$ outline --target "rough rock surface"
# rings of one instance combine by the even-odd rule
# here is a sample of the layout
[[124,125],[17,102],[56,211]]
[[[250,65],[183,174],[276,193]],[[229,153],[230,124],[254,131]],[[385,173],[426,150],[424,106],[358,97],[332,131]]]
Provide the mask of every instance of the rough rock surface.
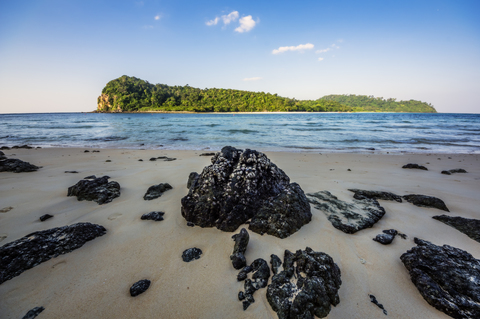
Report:
[[372,191],[356,189],[350,189],[348,190],[355,193],[353,197],[356,199],[360,200],[365,198],[376,199],[388,200],[393,201],[402,202],[402,200],[401,196],[394,194],[390,192],[378,191]]
[[282,261],[281,260],[277,255],[273,254],[272,253],[270,261],[272,273],[275,275],[278,273],[278,270],[281,265],[282,265]]
[[153,211],[142,215],[141,218],[142,220],[146,220],[161,221],[165,219],[163,217],[165,213],[163,212],[157,211]]
[[193,173],[190,173],[187,181],[187,188],[190,189],[191,185],[195,183],[199,176],[199,174],[195,172],[191,172]]
[[[294,254],[287,250],[285,251],[283,267],[284,270],[273,276],[271,283],[267,289],[267,300],[280,319],[295,318],[314,318],[314,316],[322,318],[327,316],[331,309],[331,305],[337,306],[340,301],[338,293],[341,283],[341,275],[340,270],[331,257],[324,253],[314,251],[308,247],[304,250],[299,250]],[[292,279],[295,272],[296,276]]]
[[315,208],[322,211],[326,214],[328,219],[334,227],[346,233],[352,234],[360,230],[373,226],[376,222],[382,218],[385,213],[384,208],[374,199],[365,198],[360,200],[354,199],[352,204],[340,200],[329,192],[327,191],[319,191],[321,192],[307,194],[309,201],[313,204]]
[[0,160],[0,172],[6,171],[11,172],[17,173],[24,172],[29,172],[36,171],[41,167],[38,167],[28,162],[25,162],[21,160],[17,159],[2,159],[4,160]]
[[68,188],[68,192],[67,196],[76,196],[79,201],[85,200],[97,202],[99,205],[111,202],[115,198],[120,196],[120,186],[118,182],[113,181],[109,182],[109,176],[102,176],[104,177],[97,178],[90,180],[85,179],[81,180],[76,184]]
[[162,194],[167,191],[173,188],[170,184],[166,183],[161,183],[157,185],[150,186],[144,196],[144,200],[152,200],[161,197]]
[[36,307],[27,312],[27,314],[21,319],[33,319],[37,317],[45,308],[43,307]]
[[411,279],[423,297],[430,305],[454,318],[480,318],[480,262],[467,252],[449,245],[437,246],[427,241],[416,238],[414,240],[417,246],[403,254],[400,258],[409,272]]
[[412,163],[408,164],[407,164],[402,167],[402,168],[407,169],[413,169],[428,170],[425,166],[420,165],[416,164],[410,164]]
[[189,262],[193,260],[198,259],[201,257],[202,252],[199,248],[193,247],[195,248],[190,248],[186,250],[182,253],[182,258],[184,262]]
[[106,230],[103,226],[89,223],[79,223],[71,225],[35,232],[12,242],[6,244],[0,248],[0,284],[43,262],[72,251],[81,247],[87,242],[105,234]]
[[413,194],[409,195],[404,195],[403,198],[409,202],[417,206],[422,207],[430,207],[435,208],[449,212],[449,210],[441,199],[432,196]]
[[271,234],[283,238],[289,236],[311,220],[310,207],[304,194],[300,187],[294,183],[290,184],[290,180],[286,174],[274,164],[262,153],[247,149],[243,151],[232,147],[226,146],[211,159],[212,164],[206,167],[195,182],[190,187],[188,195],[182,198],[182,216],[188,221],[202,227],[215,227],[224,231],[234,231],[247,220],[252,219],[249,227],[252,231]]
[[39,218],[41,222],[42,222],[51,218],[53,217],[55,217],[49,214],[44,214],[46,215],[43,215]]
[[480,220],[476,219],[469,219],[461,217],[452,217],[445,215],[441,215],[439,216],[433,216],[432,218],[440,221],[456,229],[465,234],[469,237],[478,242],[480,242]]
[[255,260],[251,265],[246,267],[241,271],[237,277],[237,281],[240,278],[238,278],[242,273],[245,275],[245,279],[248,273],[253,272],[252,279],[246,279],[244,285],[244,292],[239,293],[239,299],[243,301],[243,310],[247,309],[251,303],[255,302],[253,295],[257,290],[261,289],[266,287],[270,276],[270,269],[267,263],[264,259],[259,258]]
[[144,279],[145,280],[141,280],[133,284],[130,289],[130,295],[133,297],[135,297],[146,291],[150,286],[151,283],[150,280]]
[[441,174],[450,175],[454,173],[467,173],[467,171],[463,169],[459,168],[461,169],[442,170]]
[[390,230],[383,230],[383,233],[376,236],[373,240],[385,245],[391,244],[395,237],[398,233],[397,231],[393,229],[388,229]]
[[232,254],[230,257],[232,264],[235,269],[240,269],[246,266],[246,259],[244,255],[249,241],[249,235],[246,229],[242,228],[240,232],[240,233],[233,235],[232,238],[235,242],[234,249]]

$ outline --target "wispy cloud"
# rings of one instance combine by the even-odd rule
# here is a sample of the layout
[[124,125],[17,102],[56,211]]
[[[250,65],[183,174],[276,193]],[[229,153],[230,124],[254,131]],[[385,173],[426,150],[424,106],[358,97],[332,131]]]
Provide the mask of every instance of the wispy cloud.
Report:
[[238,11],[233,11],[227,15],[223,15],[220,17],[216,17],[212,20],[206,22],[206,25],[209,26],[217,25],[220,20],[222,20],[225,26],[226,25],[227,25],[234,21],[235,21],[238,19],[239,15]]
[[153,18],[156,20],[160,20],[162,17],[162,15],[160,14],[157,15]]
[[289,46],[279,47],[278,49],[274,49],[272,52],[272,54],[277,54],[289,51],[300,51],[309,50],[314,48],[314,45],[310,43],[305,43],[307,44],[301,44],[297,46]]
[[321,53],[325,53],[331,50],[331,48],[328,48],[324,49],[318,50],[314,53],[320,54]]
[[[325,53],[331,51],[335,49],[340,49],[340,47],[336,44],[335,43],[324,49],[322,49],[315,51],[316,54],[320,54]],[[342,43],[343,41],[343,39],[341,39],[337,40],[338,43]],[[320,58],[322,57],[318,58],[318,61],[320,61],[324,60],[324,58]]]
[[325,59],[322,57],[320,57],[319,56],[318,61],[323,61]]
[[240,26],[235,29],[235,31],[240,33],[247,32],[248,32],[254,28],[256,24],[257,23],[253,20],[251,15],[250,15],[240,18],[239,23],[240,21]]
[[243,81],[258,81],[262,79],[262,77],[253,77],[249,78],[244,78]]
[[218,18],[220,17],[217,17],[214,19],[206,22],[206,25],[209,26],[216,25],[220,19]]

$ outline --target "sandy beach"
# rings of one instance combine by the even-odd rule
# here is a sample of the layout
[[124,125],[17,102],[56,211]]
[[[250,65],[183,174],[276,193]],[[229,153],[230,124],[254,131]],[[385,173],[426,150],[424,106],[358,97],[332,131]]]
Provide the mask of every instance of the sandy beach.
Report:
[[[0,172],[0,208],[13,207],[9,212],[0,213],[0,246],[34,232],[84,221],[105,226],[107,233],[74,251],[45,262],[0,285],[0,318],[21,318],[32,308],[42,305],[45,309],[37,318],[278,318],[266,299],[266,288],[255,292],[255,302],[244,312],[237,295],[244,285],[236,280],[237,271],[232,266],[229,257],[233,249],[232,233],[212,228],[188,227],[180,211],[180,201],[188,192],[186,184],[190,172],[201,172],[210,162],[210,156],[199,156],[203,151],[140,150],[116,150],[102,149],[95,153],[74,148],[4,149],[5,155],[43,167],[37,171],[26,173]],[[370,301],[369,294],[374,295],[387,311],[389,318],[450,318],[427,303],[416,289],[399,257],[414,246],[413,237],[425,239],[437,245],[447,244],[467,251],[476,258],[480,259],[480,244],[455,229],[431,218],[443,214],[480,219],[480,155],[452,154],[407,154],[395,155],[368,153],[301,153],[265,152],[267,156],[307,193],[327,190],[342,200],[352,201],[351,188],[386,191],[401,195],[420,194],[438,197],[449,207],[450,213],[432,208],[418,207],[406,202],[379,201],[386,211],[385,216],[372,227],[353,234],[346,234],[334,228],[323,213],[312,206],[312,221],[286,239],[249,232],[250,240],[246,253],[247,262],[261,257],[269,262],[271,253],[283,257],[284,249],[294,251],[308,247],[329,254],[341,270],[340,304],[332,309],[327,318],[386,318],[385,313]],[[104,205],[67,196],[67,188],[88,175],[107,176],[121,184],[121,196]],[[407,235],[406,241],[397,236],[391,245],[384,246],[371,239],[391,227]],[[174,187],[155,200],[146,201],[142,198],[149,186],[167,182]],[[134,298],[129,295],[129,287],[140,279],[149,279],[152,285],[146,292]],[[196,246],[203,251],[201,258],[188,263],[182,261],[182,251]],[[165,220],[158,222],[141,220],[140,216],[151,211],[163,211]],[[464,168],[468,174],[442,175],[441,170]],[[401,168],[407,163],[416,163],[428,167],[428,171]],[[174,161],[149,161],[150,157],[173,156]],[[38,218],[47,213],[55,217],[42,222]]]

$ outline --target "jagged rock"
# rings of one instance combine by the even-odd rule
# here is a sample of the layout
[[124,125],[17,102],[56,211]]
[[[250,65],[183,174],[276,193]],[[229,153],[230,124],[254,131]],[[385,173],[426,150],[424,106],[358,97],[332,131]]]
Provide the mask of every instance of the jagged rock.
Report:
[[439,216],[433,216],[432,218],[440,221],[456,229],[465,234],[469,237],[478,242],[480,242],[480,220],[476,219],[469,219],[461,217],[452,217],[445,215],[441,215]]
[[115,198],[120,196],[120,186],[118,182],[114,181],[108,182],[109,176],[103,176],[103,177],[92,179],[94,180],[86,180],[88,179],[81,180],[76,184],[68,188],[68,192],[67,196],[76,196],[79,201],[85,200],[97,202],[100,205],[111,202]]
[[270,276],[270,269],[267,262],[263,259],[262,258],[258,258],[250,265],[252,268],[253,273],[252,277],[253,281],[252,283],[256,290],[266,287]]
[[429,171],[428,170],[425,166],[422,166],[417,164],[413,164],[409,163],[411,164],[407,164],[402,167],[402,168],[407,169],[416,169],[425,170]]
[[400,258],[409,272],[412,281],[426,301],[435,308],[454,318],[480,318],[480,260],[476,259],[466,251],[448,245],[438,246],[427,241],[416,238],[414,240],[417,246],[403,254]]
[[41,222],[42,222],[53,217],[55,217],[49,214],[44,214],[46,215],[43,215],[39,218]]
[[356,189],[350,189],[348,190],[355,193],[353,197],[356,199],[360,200],[365,198],[376,199],[388,200],[393,201],[402,202],[401,196],[394,194],[390,192],[376,191],[371,191]]
[[441,173],[441,174],[450,175],[453,173],[467,173],[467,171],[465,170],[460,168],[460,169],[443,170]]
[[165,219],[163,217],[165,213],[163,212],[157,211],[153,211],[142,215],[141,218],[143,220],[148,220],[161,221]]
[[184,262],[189,262],[195,259],[199,259],[201,256],[202,252],[199,248],[193,247],[195,248],[191,248],[184,251],[182,255],[182,258]]
[[166,183],[161,183],[157,185],[150,186],[144,196],[144,200],[152,200],[161,197],[162,194],[167,191],[173,188],[170,184]]
[[130,295],[133,297],[135,297],[141,294],[147,290],[150,286],[151,283],[150,280],[144,279],[145,280],[141,280],[133,284],[130,289]]
[[449,212],[449,210],[441,199],[432,196],[413,194],[409,195],[404,195],[403,198],[409,202],[417,206],[422,207],[431,207],[435,208]]
[[[338,290],[341,284],[341,275],[340,270],[331,257],[325,253],[312,251],[308,246],[304,251],[298,250],[294,255],[286,249],[284,259],[284,270],[273,276],[271,283],[267,289],[267,299],[272,308],[277,314],[279,319],[302,318],[326,317],[330,311],[332,305],[337,306],[340,301],[338,294]],[[297,281],[291,280],[295,271],[296,275]]]
[[197,180],[199,176],[199,174],[195,172],[191,172],[189,175],[187,183],[187,188],[190,189],[190,188]]
[[358,231],[372,226],[384,216],[385,212],[383,207],[379,205],[378,200],[366,198],[360,200],[354,199],[352,204],[340,200],[329,192],[327,191],[319,191],[321,192],[307,194],[309,201],[313,204],[315,208],[322,211],[326,214],[328,219],[334,227],[348,234],[352,234]]
[[78,223],[69,226],[59,227],[32,233],[15,241],[6,244],[0,248],[0,284],[43,262],[72,251],[81,247],[87,242],[105,234],[106,230],[103,226],[89,223]]
[[387,315],[389,314],[387,312],[383,305],[378,302],[375,296],[370,294],[369,297],[370,297],[370,301],[381,309],[382,309],[384,314]]
[[273,254],[272,254],[270,259],[271,269],[274,275],[276,275],[278,272],[278,268],[282,265],[282,261],[281,260],[277,255]]
[[[242,224],[252,218],[249,229],[256,232],[271,234],[283,238],[293,233],[311,220],[310,207],[303,193],[297,184],[291,184],[287,175],[267,158],[263,153],[247,149],[243,151],[232,147],[226,146],[211,159],[212,165],[206,167],[195,182],[191,185],[188,195],[182,198],[182,216],[188,221],[192,222],[201,227],[215,227],[224,231],[234,231]],[[275,225],[269,225],[267,219],[272,220]],[[259,211],[262,211],[262,215],[255,219]],[[280,209],[286,209],[286,211],[277,211]],[[294,204],[295,200],[302,201]]]
[[38,167],[28,162],[25,162],[21,160],[17,159],[3,159],[5,160],[0,160],[0,172],[4,172],[4,171],[17,173],[37,171],[40,167]]
[[242,228],[240,232],[240,233],[233,235],[232,238],[235,242],[234,249],[232,254],[230,257],[232,264],[235,269],[241,269],[241,268],[246,266],[246,260],[244,255],[249,241],[249,235],[246,229]]
[[242,269],[237,276],[237,281],[242,281],[246,279],[249,273],[253,271],[253,268],[250,266],[246,266],[242,268]]
[[383,233],[376,236],[373,240],[385,245],[391,244],[393,240],[398,233],[396,230],[392,229],[388,230],[383,230]]
[[43,307],[36,307],[27,312],[27,314],[21,319],[33,319],[37,317],[45,308]]

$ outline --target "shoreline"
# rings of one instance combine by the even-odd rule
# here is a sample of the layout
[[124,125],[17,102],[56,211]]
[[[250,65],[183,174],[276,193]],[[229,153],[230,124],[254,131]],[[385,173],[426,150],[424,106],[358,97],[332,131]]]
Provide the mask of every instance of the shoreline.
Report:
[[[220,231],[214,228],[188,227],[180,212],[180,199],[187,194],[186,182],[190,172],[201,172],[210,162],[211,156],[198,156],[211,150],[140,150],[99,148],[100,152],[84,152],[86,148],[3,149],[8,158],[17,158],[43,167],[36,172],[24,173],[0,172],[0,208],[13,207],[10,211],[0,214],[0,233],[3,245],[35,231],[82,222],[91,222],[105,226],[107,233],[72,252],[49,260],[0,285],[0,318],[20,318],[33,307],[44,306],[44,318],[62,318],[68,313],[71,318],[155,318],[277,318],[266,299],[266,288],[255,293],[255,301],[245,312],[237,298],[238,291],[243,290],[243,283],[236,280],[237,271],[233,269],[229,257],[233,249],[232,233]],[[399,257],[414,246],[413,239],[418,237],[439,245],[447,244],[467,251],[476,258],[480,258],[480,248],[477,242],[451,227],[431,218],[445,212],[432,208],[417,207],[411,204],[379,200],[387,213],[377,224],[352,235],[335,229],[322,212],[312,207],[313,220],[288,238],[282,239],[250,232],[250,241],[246,254],[247,262],[260,257],[268,261],[271,253],[282,257],[285,249],[293,251],[307,247],[329,254],[341,269],[340,304],[332,308],[328,318],[385,318],[383,312],[370,301],[369,294],[375,295],[392,318],[450,318],[427,303],[416,289]],[[327,190],[342,200],[352,202],[351,188],[388,191],[398,194],[423,194],[442,198],[450,210],[448,215],[480,219],[478,213],[480,186],[480,154],[404,154],[276,152],[264,151],[267,156],[307,193]],[[121,196],[110,203],[101,205],[66,196],[67,188],[88,175],[107,176],[121,184]],[[384,246],[371,240],[383,230],[393,228],[408,236],[406,240],[397,237],[391,245]],[[144,201],[142,197],[149,186],[167,182],[174,187],[156,200]],[[149,290],[134,299],[127,291],[133,283],[146,277],[153,282]],[[196,246],[204,251],[201,258],[185,264],[181,258],[182,250]],[[157,222],[139,220],[141,215],[151,211],[163,211],[165,220]],[[465,168],[467,174],[441,175],[443,169]],[[401,169],[408,162],[427,166],[429,170]],[[176,157],[175,161],[148,160],[160,156]],[[43,222],[37,219],[47,212],[55,217]],[[64,173],[75,170],[79,173]]]

